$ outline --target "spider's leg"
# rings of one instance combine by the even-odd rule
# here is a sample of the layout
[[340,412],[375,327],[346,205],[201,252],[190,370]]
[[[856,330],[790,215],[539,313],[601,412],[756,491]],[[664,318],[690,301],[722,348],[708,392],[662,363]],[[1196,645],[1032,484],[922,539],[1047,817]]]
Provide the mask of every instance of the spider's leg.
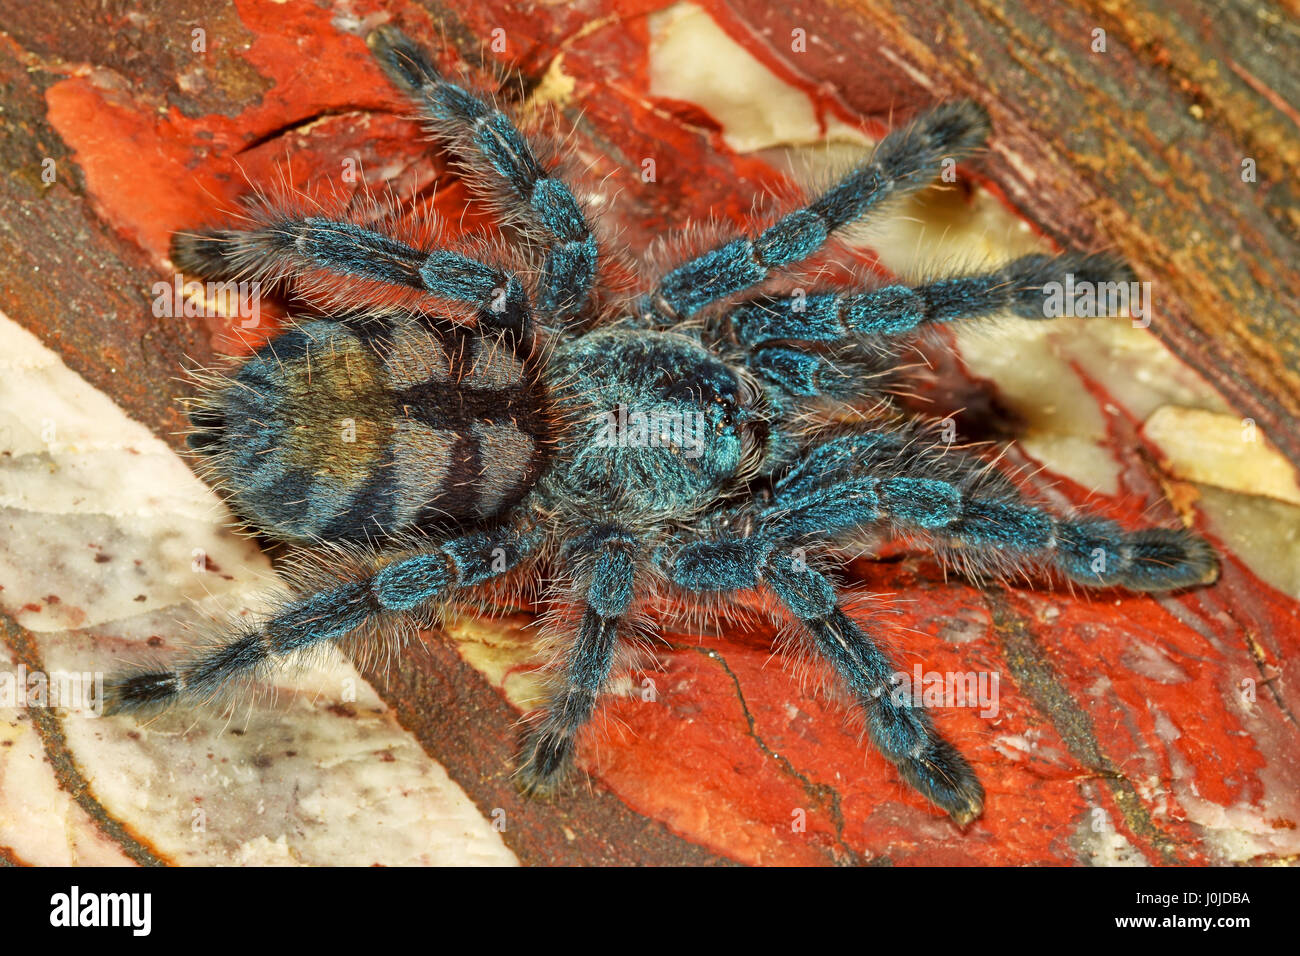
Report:
[[1098,296],[1097,307],[1109,315],[1112,301],[1124,301],[1133,275],[1125,264],[1106,255],[1069,253],[1057,256],[1032,254],[985,273],[956,276],[919,286],[891,285],[868,291],[835,291],[801,297],[775,296],[741,304],[728,317],[738,341],[754,350],[775,341],[840,342],[863,336],[895,336],[910,333],[922,326],[1009,312],[1030,319],[1053,318],[1053,304],[1069,287],[1123,291],[1124,299]]
[[577,630],[566,650],[562,664],[561,684],[549,700],[545,716],[526,744],[520,771],[521,785],[525,792],[543,792],[553,788],[569,768],[579,732],[593,715],[600,694],[609,677],[619,645],[619,628],[632,602],[635,567],[635,541],[618,529],[607,529],[590,537],[568,556],[587,562],[583,610]]
[[762,380],[777,388],[778,394],[770,399],[778,413],[790,407],[790,400],[824,396],[848,401],[862,398],[870,392],[872,379],[889,374],[892,370],[887,364],[862,360],[865,356],[850,356],[826,355],[787,345],[756,348],[747,358],[746,364]]
[[963,826],[982,813],[984,792],[972,769],[956,748],[939,734],[927,713],[893,693],[895,668],[877,644],[842,610],[830,581],[763,535],[686,544],[665,562],[671,581],[691,592],[722,592],[753,589],[764,584],[805,629],[817,651],[828,661],[866,715],[866,730],[876,748],[898,768],[904,779]]
[[958,101],[929,110],[906,128],[892,133],[880,142],[870,158],[805,207],[788,214],[756,237],[735,239],[677,267],[663,277],[644,303],[644,310],[667,324],[693,315],[711,303],[764,282],[775,270],[798,263],[815,254],[835,231],[870,214],[885,201],[923,188],[938,174],[943,160],[963,158],[980,145],[988,133],[988,119],[982,108],[970,101]]
[[328,642],[343,639],[369,624],[387,617],[431,610],[457,590],[480,584],[513,569],[542,544],[538,534],[503,529],[491,532],[477,532],[406,553],[314,590],[299,590],[266,619],[193,654],[169,669],[144,668],[114,676],[106,684],[106,714],[157,709],[185,700],[201,702],[218,698],[235,683],[262,676],[280,661]]
[[846,434],[805,451],[802,462],[776,482],[773,504],[762,515],[764,528],[784,536],[847,537],[856,531],[883,526],[932,540],[949,558],[976,573],[1045,565],[1082,584],[1097,587],[1116,586],[1139,592],[1169,590],[1213,582],[1219,570],[1213,550],[1200,536],[1182,529],[1150,528],[1127,532],[1111,520],[1063,518],[1024,500],[1010,483],[986,469],[983,462],[955,453],[918,452],[890,459],[871,453],[875,435]]
[[230,275],[272,283],[307,273],[321,272],[421,291],[435,298],[477,305],[480,324],[511,331],[525,340],[531,334],[532,316],[528,295],[520,279],[511,272],[450,250],[415,248],[375,230],[322,217],[281,217],[267,220],[260,228],[179,234],[173,237],[171,258],[182,270],[202,275]]
[[508,220],[535,238],[545,249],[539,309],[562,320],[575,316],[587,301],[596,275],[598,249],[590,226],[571,190],[561,179],[550,175],[526,140],[504,112],[442,76],[426,52],[397,29],[383,25],[366,39],[379,65],[395,85],[417,101],[429,130],[466,160],[472,183],[496,198]]

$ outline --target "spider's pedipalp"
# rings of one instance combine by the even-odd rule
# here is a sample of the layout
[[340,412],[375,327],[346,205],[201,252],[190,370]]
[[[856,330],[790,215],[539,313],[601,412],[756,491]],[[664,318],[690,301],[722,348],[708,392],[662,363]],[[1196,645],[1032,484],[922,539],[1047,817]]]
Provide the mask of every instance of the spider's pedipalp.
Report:
[[500,109],[443,76],[423,49],[394,27],[385,24],[370,34],[366,41],[380,66],[399,89],[415,99],[432,134],[464,157],[475,184],[486,187],[512,222],[535,234],[546,250],[539,309],[564,321],[575,316],[586,303],[595,281],[598,251],[594,235],[571,189],[560,179],[549,174],[522,133]]
[[774,346],[755,350],[749,360],[749,368],[762,379],[777,386],[788,396],[798,398],[810,398],[820,396],[853,401],[869,393],[871,381],[886,374],[887,370],[858,356],[850,358],[815,353],[792,347]]
[[941,106],[921,115],[913,123],[883,139],[870,158],[802,209],[791,212],[754,238],[739,238],[676,267],[662,278],[645,302],[645,311],[667,310],[670,319],[687,318],[714,302],[765,282],[775,270],[802,262],[820,249],[834,232],[869,215],[883,203],[924,187],[937,175],[944,159],[963,159],[982,143],[988,132],[988,115],[973,101],[960,101]]
[[198,650],[169,669],[146,668],[117,675],[105,683],[105,714],[157,710],[182,701],[202,703],[221,698],[229,689],[262,676],[275,664],[327,642],[343,640],[366,626],[389,617],[419,612],[447,598],[452,592],[479,584],[512,570],[539,547],[542,539],[535,533],[503,529],[495,532],[477,532],[378,561],[348,577],[339,577],[333,584],[296,593],[261,623]]

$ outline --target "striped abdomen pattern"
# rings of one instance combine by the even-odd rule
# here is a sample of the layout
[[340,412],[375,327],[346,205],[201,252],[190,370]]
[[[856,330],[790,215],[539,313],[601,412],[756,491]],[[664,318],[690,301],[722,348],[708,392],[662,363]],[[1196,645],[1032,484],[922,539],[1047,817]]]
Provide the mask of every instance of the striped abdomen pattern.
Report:
[[372,319],[364,323],[308,322],[278,336],[242,365],[225,387],[213,392],[190,414],[196,429],[189,443],[208,460],[237,511],[253,525],[283,540],[363,541],[391,534],[473,523],[492,518],[520,500],[535,483],[544,464],[550,426],[546,399],[533,362],[504,339],[481,337],[459,326],[412,320],[387,325]]

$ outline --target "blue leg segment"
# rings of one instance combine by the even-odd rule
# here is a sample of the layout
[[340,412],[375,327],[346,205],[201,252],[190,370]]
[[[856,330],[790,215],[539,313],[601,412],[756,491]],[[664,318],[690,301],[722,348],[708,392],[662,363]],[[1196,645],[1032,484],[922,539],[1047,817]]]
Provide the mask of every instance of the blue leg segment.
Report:
[[791,398],[807,398],[822,396],[846,400],[860,398],[869,390],[872,378],[881,374],[883,369],[852,359],[822,355],[792,347],[774,346],[757,349],[747,363],[749,368],[765,380],[779,387],[783,394]]
[[764,536],[689,543],[672,554],[661,556],[671,582],[690,592],[726,592],[766,586],[803,627],[816,651],[828,662],[866,715],[866,730],[875,747],[896,766],[905,780],[964,827],[981,813],[984,791],[967,761],[935,729],[929,715],[901,695],[894,695],[896,669],[878,646],[840,607],[833,587],[825,577]]
[[1008,482],[987,476],[981,463],[955,455],[915,450],[906,454],[887,433],[844,434],[805,452],[803,460],[775,483],[773,503],[760,517],[770,534],[791,538],[832,538],[879,526],[933,538],[947,556],[975,574],[1000,573],[1038,565],[1051,566],[1070,579],[1094,587],[1116,586],[1135,591],[1163,591],[1207,583],[1217,578],[1218,566],[1213,551],[1201,537],[1184,530],[1153,528],[1130,532],[1107,520],[1061,518],[1021,499]]
[[530,232],[546,250],[542,273],[539,309],[563,321],[577,315],[588,300],[596,276],[598,248],[588,223],[573,193],[560,179],[550,176],[523,135],[502,111],[442,76],[424,50],[395,28],[383,25],[366,39],[377,61],[394,84],[418,103],[430,131],[463,158],[472,183],[484,187],[496,200],[507,220]]
[[600,694],[609,678],[619,643],[619,627],[632,602],[635,572],[636,540],[629,535],[613,528],[588,536],[565,557],[585,563],[585,602],[576,634],[566,651],[560,684],[548,702],[546,713],[526,744],[520,768],[520,788],[528,794],[552,791],[570,767],[579,733],[594,713]]
[[458,590],[480,584],[510,571],[542,545],[540,534],[505,530],[477,532],[392,559],[379,566],[319,589],[302,589],[259,624],[199,652],[166,670],[150,669],[127,673],[106,685],[106,713],[159,709],[182,700],[202,702],[216,698],[233,685],[261,676],[286,656],[349,636],[366,625],[393,616],[431,610]]
[[204,265],[220,256],[228,269],[243,278],[273,283],[284,277],[315,270],[418,290],[437,298],[476,306],[480,327],[508,330],[525,339],[531,334],[532,314],[529,298],[518,276],[456,252],[416,249],[379,232],[350,223],[320,217],[284,218],[257,229],[176,235],[173,240],[172,259],[183,269],[211,275]]
[[942,105],[920,116],[913,124],[884,138],[870,158],[804,208],[790,213],[754,238],[735,239],[669,271],[642,305],[644,310],[666,324],[689,317],[714,302],[764,282],[775,270],[801,262],[816,253],[835,231],[872,213],[887,201],[923,188],[937,175],[944,160],[965,158],[984,141],[989,129],[987,114],[974,102],[964,101]]
[[893,336],[909,334],[922,326],[1009,312],[1030,319],[1053,318],[1066,288],[1110,288],[1109,283],[1129,284],[1135,277],[1124,263],[1105,255],[1082,255],[1071,253],[1058,256],[1036,255],[1020,258],[997,270],[983,274],[952,277],[914,288],[903,285],[891,285],[868,291],[826,292],[803,297],[773,297],[740,305],[729,316],[738,341],[754,349],[775,341],[840,342],[860,336]]

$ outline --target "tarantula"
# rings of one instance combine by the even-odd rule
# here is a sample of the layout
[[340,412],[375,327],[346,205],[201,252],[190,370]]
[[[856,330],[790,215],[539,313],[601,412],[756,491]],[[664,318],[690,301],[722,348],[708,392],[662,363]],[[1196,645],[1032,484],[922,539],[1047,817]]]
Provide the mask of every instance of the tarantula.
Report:
[[[526,791],[550,788],[561,778],[649,599],[690,600],[716,613],[725,597],[757,588],[799,633],[803,648],[825,659],[864,716],[867,736],[909,784],[964,826],[982,812],[984,792],[969,764],[936,730],[928,713],[892,695],[895,668],[862,623],[846,613],[831,577],[835,556],[873,532],[910,538],[973,574],[1047,571],[1087,585],[1157,591],[1210,582],[1218,574],[1215,553],[1201,538],[1183,530],[1123,530],[1111,521],[1049,513],[982,461],[956,453],[898,410],[876,419],[832,414],[845,403],[880,395],[877,379],[908,335],[934,324],[1006,312],[1043,319],[1045,286],[1067,275],[1101,282],[1124,277],[1125,266],[1102,255],[1031,255],[996,269],[911,287],[895,284],[781,293],[772,282],[821,249],[835,233],[933,180],[944,161],[971,155],[990,131],[986,113],[970,101],[939,105],[881,141],[870,157],[802,208],[678,264],[612,305],[598,293],[604,253],[580,202],[498,106],[444,76],[425,52],[395,28],[383,27],[367,40],[386,76],[416,104],[430,133],[452,149],[471,185],[501,207],[531,269],[405,240],[393,229],[261,205],[250,227],[176,235],[171,258],[186,273],[335,287],[330,307],[306,312],[192,404],[190,444],[250,528],[303,549],[326,572],[292,578],[292,593],[268,615],[165,668],[141,668],[111,681],[110,711],[133,711],[210,698],[299,652],[432,615],[499,579],[538,580],[545,567],[568,582],[571,607],[549,705],[525,744],[519,775]],[[417,297],[399,305],[381,298],[385,288]],[[473,320],[452,321],[448,307],[473,311]],[[444,302],[437,315],[417,303]]]

